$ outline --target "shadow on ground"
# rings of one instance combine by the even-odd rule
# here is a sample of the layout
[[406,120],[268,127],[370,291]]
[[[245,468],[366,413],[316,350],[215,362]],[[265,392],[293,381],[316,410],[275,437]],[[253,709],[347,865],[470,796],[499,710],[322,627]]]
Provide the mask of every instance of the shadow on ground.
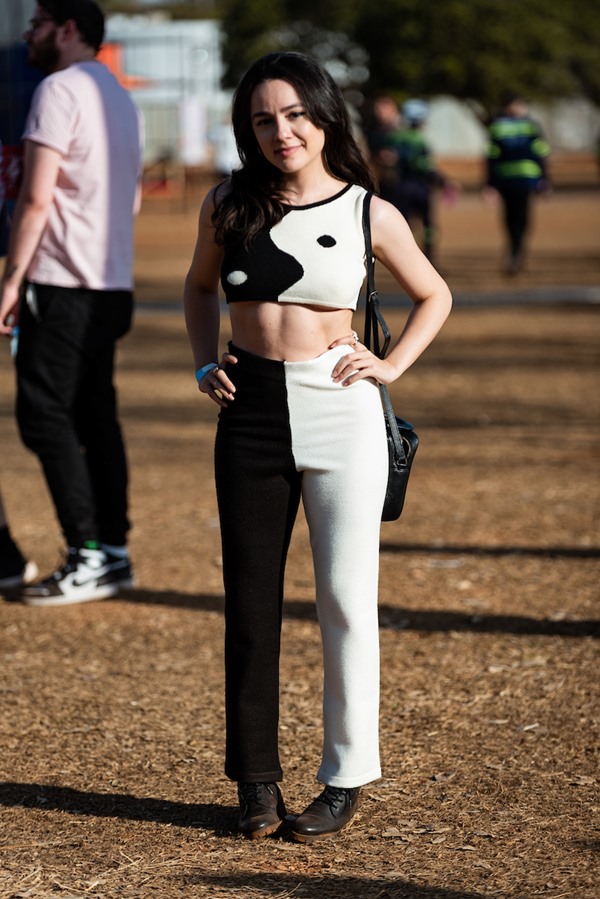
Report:
[[[459,631],[463,632],[523,635],[557,636],[577,638],[600,637],[600,621],[583,619],[579,620],[563,620],[541,619],[525,616],[501,615],[491,615],[435,610],[417,610],[379,604],[379,627],[395,630],[411,630],[429,633]],[[129,591],[118,599],[136,603],[153,604],[221,613],[224,607],[223,595],[188,594],[171,591],[156,591],[140,589]],[[284,602],[283,614],[285,618],[296,620],[307,620],[317,622],[316,606],[313,601],[291,599]]]
[[[243,840],[235,831],[237,808],[209,803],[181,803],[155,798],[142,798],[126,794],[86,792],[72,788],[35,783],[2,783],[0,787],[0,806],[10,808],[21,807],[45,811],[58,811],[73,815],[150,822],[171,827],[194,828],[208,830],[218,836]],[[424,886],[411,883],[392,870],[386,879],[337,875],[331,877],[260,872],[254,873],[218,873],[200,870],[174,875],[171,879],[182,890],[196,886],[207,886],[220,891],[242,892],[246,890],[259,891],[261,895],[311,897],[318,899],[329,896],[354,895],[366,899],[479,899],[483,894]],[[286,838],[285,830],[271,838],[279,840]],[[201,869],[202,855],[199,853],[197,869]]]

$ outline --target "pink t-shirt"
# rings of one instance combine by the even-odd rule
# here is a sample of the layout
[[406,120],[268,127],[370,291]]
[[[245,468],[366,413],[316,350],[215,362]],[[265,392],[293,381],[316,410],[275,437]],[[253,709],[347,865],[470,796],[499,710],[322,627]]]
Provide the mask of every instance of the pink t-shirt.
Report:
[[23,137],[58,151],[62,157],[48,221],[27,274],[28,279],[36,283],[67,287],[85,287],[98,290],[131,289],[132,279],[134,214],[137,184],[141,171],[141,117],[137,107],[106,66],[96,61],[72,65],[43,79],[34,94]]

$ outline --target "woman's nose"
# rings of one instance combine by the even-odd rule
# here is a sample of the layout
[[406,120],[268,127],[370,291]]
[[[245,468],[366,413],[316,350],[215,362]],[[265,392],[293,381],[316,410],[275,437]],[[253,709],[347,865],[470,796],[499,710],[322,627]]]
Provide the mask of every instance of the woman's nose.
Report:
[[275,126],[276,136],[281,139],[289,136],[290,132],[290,128],[289,123],[286,117],[283,117],[276,119]]

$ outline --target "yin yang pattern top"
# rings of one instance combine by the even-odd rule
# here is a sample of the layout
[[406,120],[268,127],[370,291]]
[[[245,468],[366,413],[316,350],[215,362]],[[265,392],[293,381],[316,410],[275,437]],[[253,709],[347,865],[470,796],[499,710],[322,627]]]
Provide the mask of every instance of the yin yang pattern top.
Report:
[[221,270],[221,284],[228,303],[256,301],[299,304],[330,308],[355,310],[366,273],[362,213],[365,189],[356,185],[348,185],[329,199],[303,206],[286,206],[282,220],[269,230],[259,234],[247,249],[241,241],[226,245]]

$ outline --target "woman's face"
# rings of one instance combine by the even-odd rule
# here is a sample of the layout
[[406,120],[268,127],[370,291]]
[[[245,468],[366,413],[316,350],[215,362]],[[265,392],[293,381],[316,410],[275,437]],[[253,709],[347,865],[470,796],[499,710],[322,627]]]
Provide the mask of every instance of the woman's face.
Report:
[[268,80],[257,85],[252,94],[250,111],[253,130],[261,152],[267,160],[285,174],[294,174],[311,167],[324,169],[323,152],[326,134],[311,121],[294,87],[288,82],[281,80]]

